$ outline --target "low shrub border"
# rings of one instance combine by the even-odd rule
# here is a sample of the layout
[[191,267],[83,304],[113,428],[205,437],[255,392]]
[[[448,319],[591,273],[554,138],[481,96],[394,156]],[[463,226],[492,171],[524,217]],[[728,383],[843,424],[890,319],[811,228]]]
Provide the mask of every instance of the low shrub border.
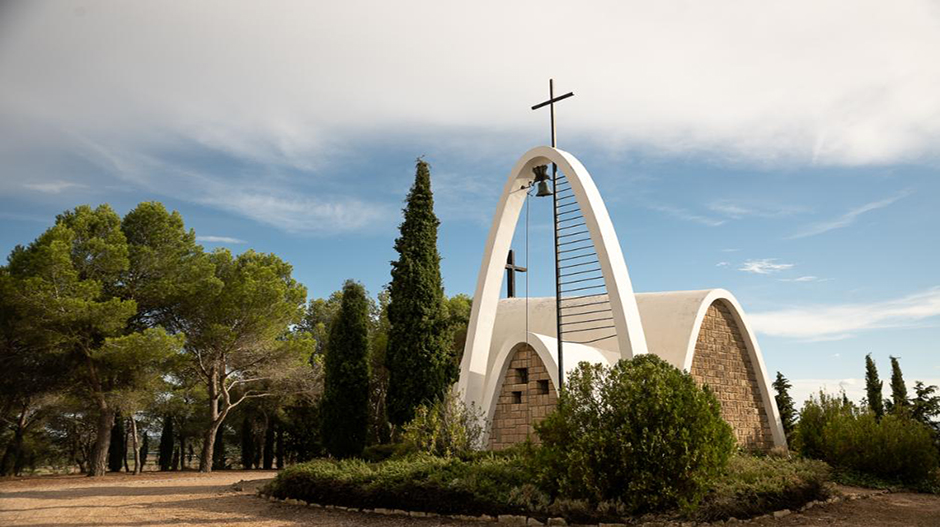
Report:
[[[319,460],[286,469],[258,492],[274,499],[299,504],[321,504],[328,508],[416,516],[443,515],[465,520],[473,518],[494,521],[501,518],[509,522],[540,522],[561,525],[561,520],[582,524],[636,522],[641,518],[629,515],[619,505],[606,502],[593,506],[584,501],[560,499],[553,501],[530,483],[531,475],[520,454],[482,454],[468,460],[417,455],[375,463],[353,460]],[[685,520],[708,521],[755,517],[775,512],[779,515],[827,501],[829,494],[827,464],[816,461],[759,456],[736,455],[698,508],[687,513],[669,512],[655,517],[658,521]]]

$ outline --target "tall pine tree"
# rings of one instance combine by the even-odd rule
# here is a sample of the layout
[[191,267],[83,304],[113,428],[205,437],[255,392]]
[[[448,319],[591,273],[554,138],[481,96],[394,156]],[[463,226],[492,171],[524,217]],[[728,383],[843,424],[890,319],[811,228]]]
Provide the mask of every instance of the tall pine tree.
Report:
[[796,424],[797,413],[794,402],[788,391],[792,386],[788,380],[778,371],[773,386],[776,392],[775,399],[786,436],[789,441]]
[[434,213],[428,163],[418,159],[415,181],[408,195],[399,237],[394,244],[399,257],[392,265],[388,313],[389,327],[386,361],[389,375],[387,399],[388,420],[395,425],[402,425],[410,421],[419,405],[439,400],[457,376],[458,371],[456,361],[450,348],[448,329],[443,304],[443,290],[440,272],[440,258],[437,248],[437,229],[440,223]]
[[883,383],[879,378],[878,372],[870,353],[866,357],[866,388],[868,403],[870,408],[879,420],[884,414],[884,403],[882,396]]
[[362,285],[350,280],[345,283],[340,310],[332,325],[325,360],[325,387],[322,402],[322,435],[326,449],[332,455],[339,458],[359,456],[365,446],[369,420],[369,348],[368,331],[369,327],[368,304],[365,291]]

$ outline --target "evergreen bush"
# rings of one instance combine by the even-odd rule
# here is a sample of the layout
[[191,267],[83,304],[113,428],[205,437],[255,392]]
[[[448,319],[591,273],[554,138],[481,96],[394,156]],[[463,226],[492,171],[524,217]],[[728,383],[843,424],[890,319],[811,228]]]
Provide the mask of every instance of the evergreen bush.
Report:
[[824,460],[837,469],[852,471],[915,486],[934,481],[938,467],[938,455],[933,442],[933,434],[930,428],[904,415],[894,414],[885,414],[879,419],[875,412],[867,408],[860,409],[837,401],[834,397],[821,394],[819,401],[814,397],[806,402],[797,433],[799,451],[805,456]]
[[691,509],[702,499],[711,484],[724,468],[735,446],[731,427],[721,419],[719,402],[708,389],[699,388],[691,376],[650,353],[630,360],[622,360],[611,368],[582,363],[569,378],[555,411],[535,427],[543,445],[533,453],[543,488],[556,496],[600,502],[619,501],[631,513],[680,508]]
[[404,440],[414,445],[418,451],[443,457],[464,456],[473,451],[482,449],[486,430],[484,424],[485,416],[473,405],[468,407],[455,392],[449,390],[443,399],[433,404],[420,406],[416,411],[415,417],[404,429]]

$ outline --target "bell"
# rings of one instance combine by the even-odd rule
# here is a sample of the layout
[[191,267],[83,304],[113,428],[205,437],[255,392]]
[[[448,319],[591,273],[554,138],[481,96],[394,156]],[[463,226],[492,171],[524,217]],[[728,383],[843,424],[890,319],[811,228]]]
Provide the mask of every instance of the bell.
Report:
[[549,178],[547,172],[547,165],[533,166],[534,182],[539,184],[536,197],[545,197],[553,195],[553,193],[548,184]]
[[547,179],[539,182],[536,197],[545,197],[553,195],[553,191],[550,189],[549,184]]

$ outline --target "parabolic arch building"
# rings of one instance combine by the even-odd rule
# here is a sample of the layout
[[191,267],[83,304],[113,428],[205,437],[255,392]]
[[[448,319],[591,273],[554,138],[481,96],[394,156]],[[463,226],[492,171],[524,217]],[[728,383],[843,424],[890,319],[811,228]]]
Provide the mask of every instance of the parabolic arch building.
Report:
[[[576,299],[562,299],[563,321],[568,328],[586,328],[573,339],[563,330],[563,364],[566,375],[582,361],[608,365],[645,353],[654,353],[675,366],[690,372],[697,382],[708,385],[721,401],[723,418],[730,423],[740,447],[763,450],[787,444],[757,341],[737,300],[725,289],[634,294],[619,240],[602,199],[588,172],[573,155],[544,145],[526,152],[511,170],[495,214],[478,277],[458,387],[465,401],[482,409],[491,425],[488,446],[497,450],[534,436],[532,426],[547,414],[556,403],[558,382],[556,298],[500,298],[505,262],[526,195],[518,190],[532,184],[534,167],[555,163],[564,177],[567,191],[583,218],[584,231],[593,249],[606,293],[598,296],[577,295]],[[591,329],[599,311],[608,319],[603,328]]]

